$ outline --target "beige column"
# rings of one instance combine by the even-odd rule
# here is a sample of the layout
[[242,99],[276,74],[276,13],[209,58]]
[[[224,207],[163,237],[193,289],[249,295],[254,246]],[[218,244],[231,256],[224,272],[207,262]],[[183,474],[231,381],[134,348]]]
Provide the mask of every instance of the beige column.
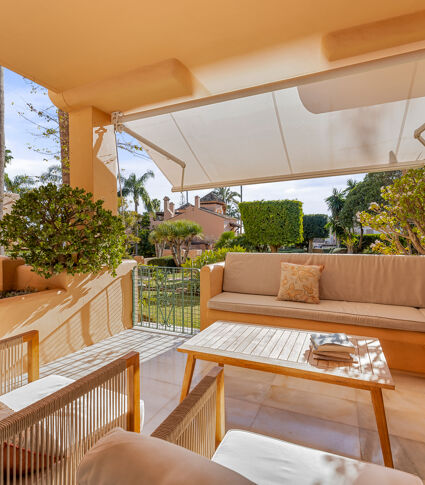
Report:
[[104,199],[104,207],[117,214],[117,167],[115,138],[109,115],[93,107],[86,107],[69,112],[70,166],[70,186],[83,188],[93,194],[95,200]]

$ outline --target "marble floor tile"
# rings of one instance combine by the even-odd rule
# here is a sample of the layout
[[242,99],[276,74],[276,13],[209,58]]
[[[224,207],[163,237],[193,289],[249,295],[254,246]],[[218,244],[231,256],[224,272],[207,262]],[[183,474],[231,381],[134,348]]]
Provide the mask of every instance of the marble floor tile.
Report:
[[[396,436],[414,440],[425,444],[425,414],[423,409],[419,408],[414,412],[406,412],[403,410],[398,409],[386,408],[386,415],[389,433]],[[359,402],[357,403],[359,428],[362,428],[372,430],[376,430],[376,421],[372,405]]]
[[350,400],[337,398],[323,394],[318,394],[307,391],[283,387],[272,385],[269,390],[262,404],[269,407],[274,407],[307,415],[353,426],[358,426],[357,407],[356,402]]
[[260,404],[243,401],[227,397],[225,401],[226,425],[226,430],[233,429],[244,429],[248,430],[251,429],[253,422],[260,408]]
[[252,425],[252,431],[256,432],[313,448],[359,459],[360,457],[360,446],[358,428],[354,426],[351,426],[293,412],[269,407],[262,405]]
[[270,384],[266,382],[250,379],[243,379],[239,377],[228,376],[227,371],[225,366],[225,378],[224,383],[226,396],[231,398],[238,399],[248,402],[261,403],[265,398],[270,388]]
[[275,375],[272,384],[278,386],[285,388],[303,391],[307,391],[315,395],[323,395],[343,399],[348,399],[353,401],[357,400],[356,390],[348,387],[304,379],[281,375]]

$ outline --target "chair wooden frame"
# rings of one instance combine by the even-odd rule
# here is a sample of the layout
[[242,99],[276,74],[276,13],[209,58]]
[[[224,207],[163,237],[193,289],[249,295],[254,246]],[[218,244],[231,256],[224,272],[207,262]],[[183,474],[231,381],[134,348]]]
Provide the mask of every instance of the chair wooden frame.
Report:
[[177,444],[210,459],[224,437],[225,433],[224,375],[222,367],[214,367],[186,397],[152,434],[150,435]]
[[133,351],[113,361],[99,369],[0,421],[0,440],[3,444],[3,451],[0,455],[0,469],[9,470],[10,483],[23,484],[37,484],[40,480],[47,485],[55,483],[75,483],[77,467],[84,454],[101,438],[114,428],[119,426],[129,431],[140,433],[140,381],[139,354]]
[[[32,382],[39,379],[39,332],[36,330],[32,330],[20,334],[5,338],[0,340],[0,360],[1,364],[0,379],[0,395],[23,385],[27,382]],[[27,381],[25,378],[25,366],[27,371]],[[25,363],[25,354],[26,356],[26,366]]]

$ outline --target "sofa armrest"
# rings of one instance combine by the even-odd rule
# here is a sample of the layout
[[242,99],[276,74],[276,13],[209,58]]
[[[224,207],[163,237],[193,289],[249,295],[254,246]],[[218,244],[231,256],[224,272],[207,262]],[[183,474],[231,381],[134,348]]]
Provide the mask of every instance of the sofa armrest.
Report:
[[208,301],[213,297],[222,292],[223,288],[223,282],[225,263],[224,262],[203,266],[200,272],[200,304],[201,330],[208,326],[207,316],[208,306]]

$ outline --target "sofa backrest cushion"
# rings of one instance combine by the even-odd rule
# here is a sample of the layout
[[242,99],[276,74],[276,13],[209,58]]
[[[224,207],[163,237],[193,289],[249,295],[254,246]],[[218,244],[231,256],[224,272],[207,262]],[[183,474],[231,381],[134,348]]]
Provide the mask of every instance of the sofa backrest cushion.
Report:
[[223,291],[229,292],[264,295],[277,295],[279,290],[280,274],[280,261],[298,264],[324,265],[320,283],[320,299],[331,300],[375,303],[417,307],[425,307],[425,256],[354,255],[334,254],[290,253],[228,253],[226,256],[223,285]]

